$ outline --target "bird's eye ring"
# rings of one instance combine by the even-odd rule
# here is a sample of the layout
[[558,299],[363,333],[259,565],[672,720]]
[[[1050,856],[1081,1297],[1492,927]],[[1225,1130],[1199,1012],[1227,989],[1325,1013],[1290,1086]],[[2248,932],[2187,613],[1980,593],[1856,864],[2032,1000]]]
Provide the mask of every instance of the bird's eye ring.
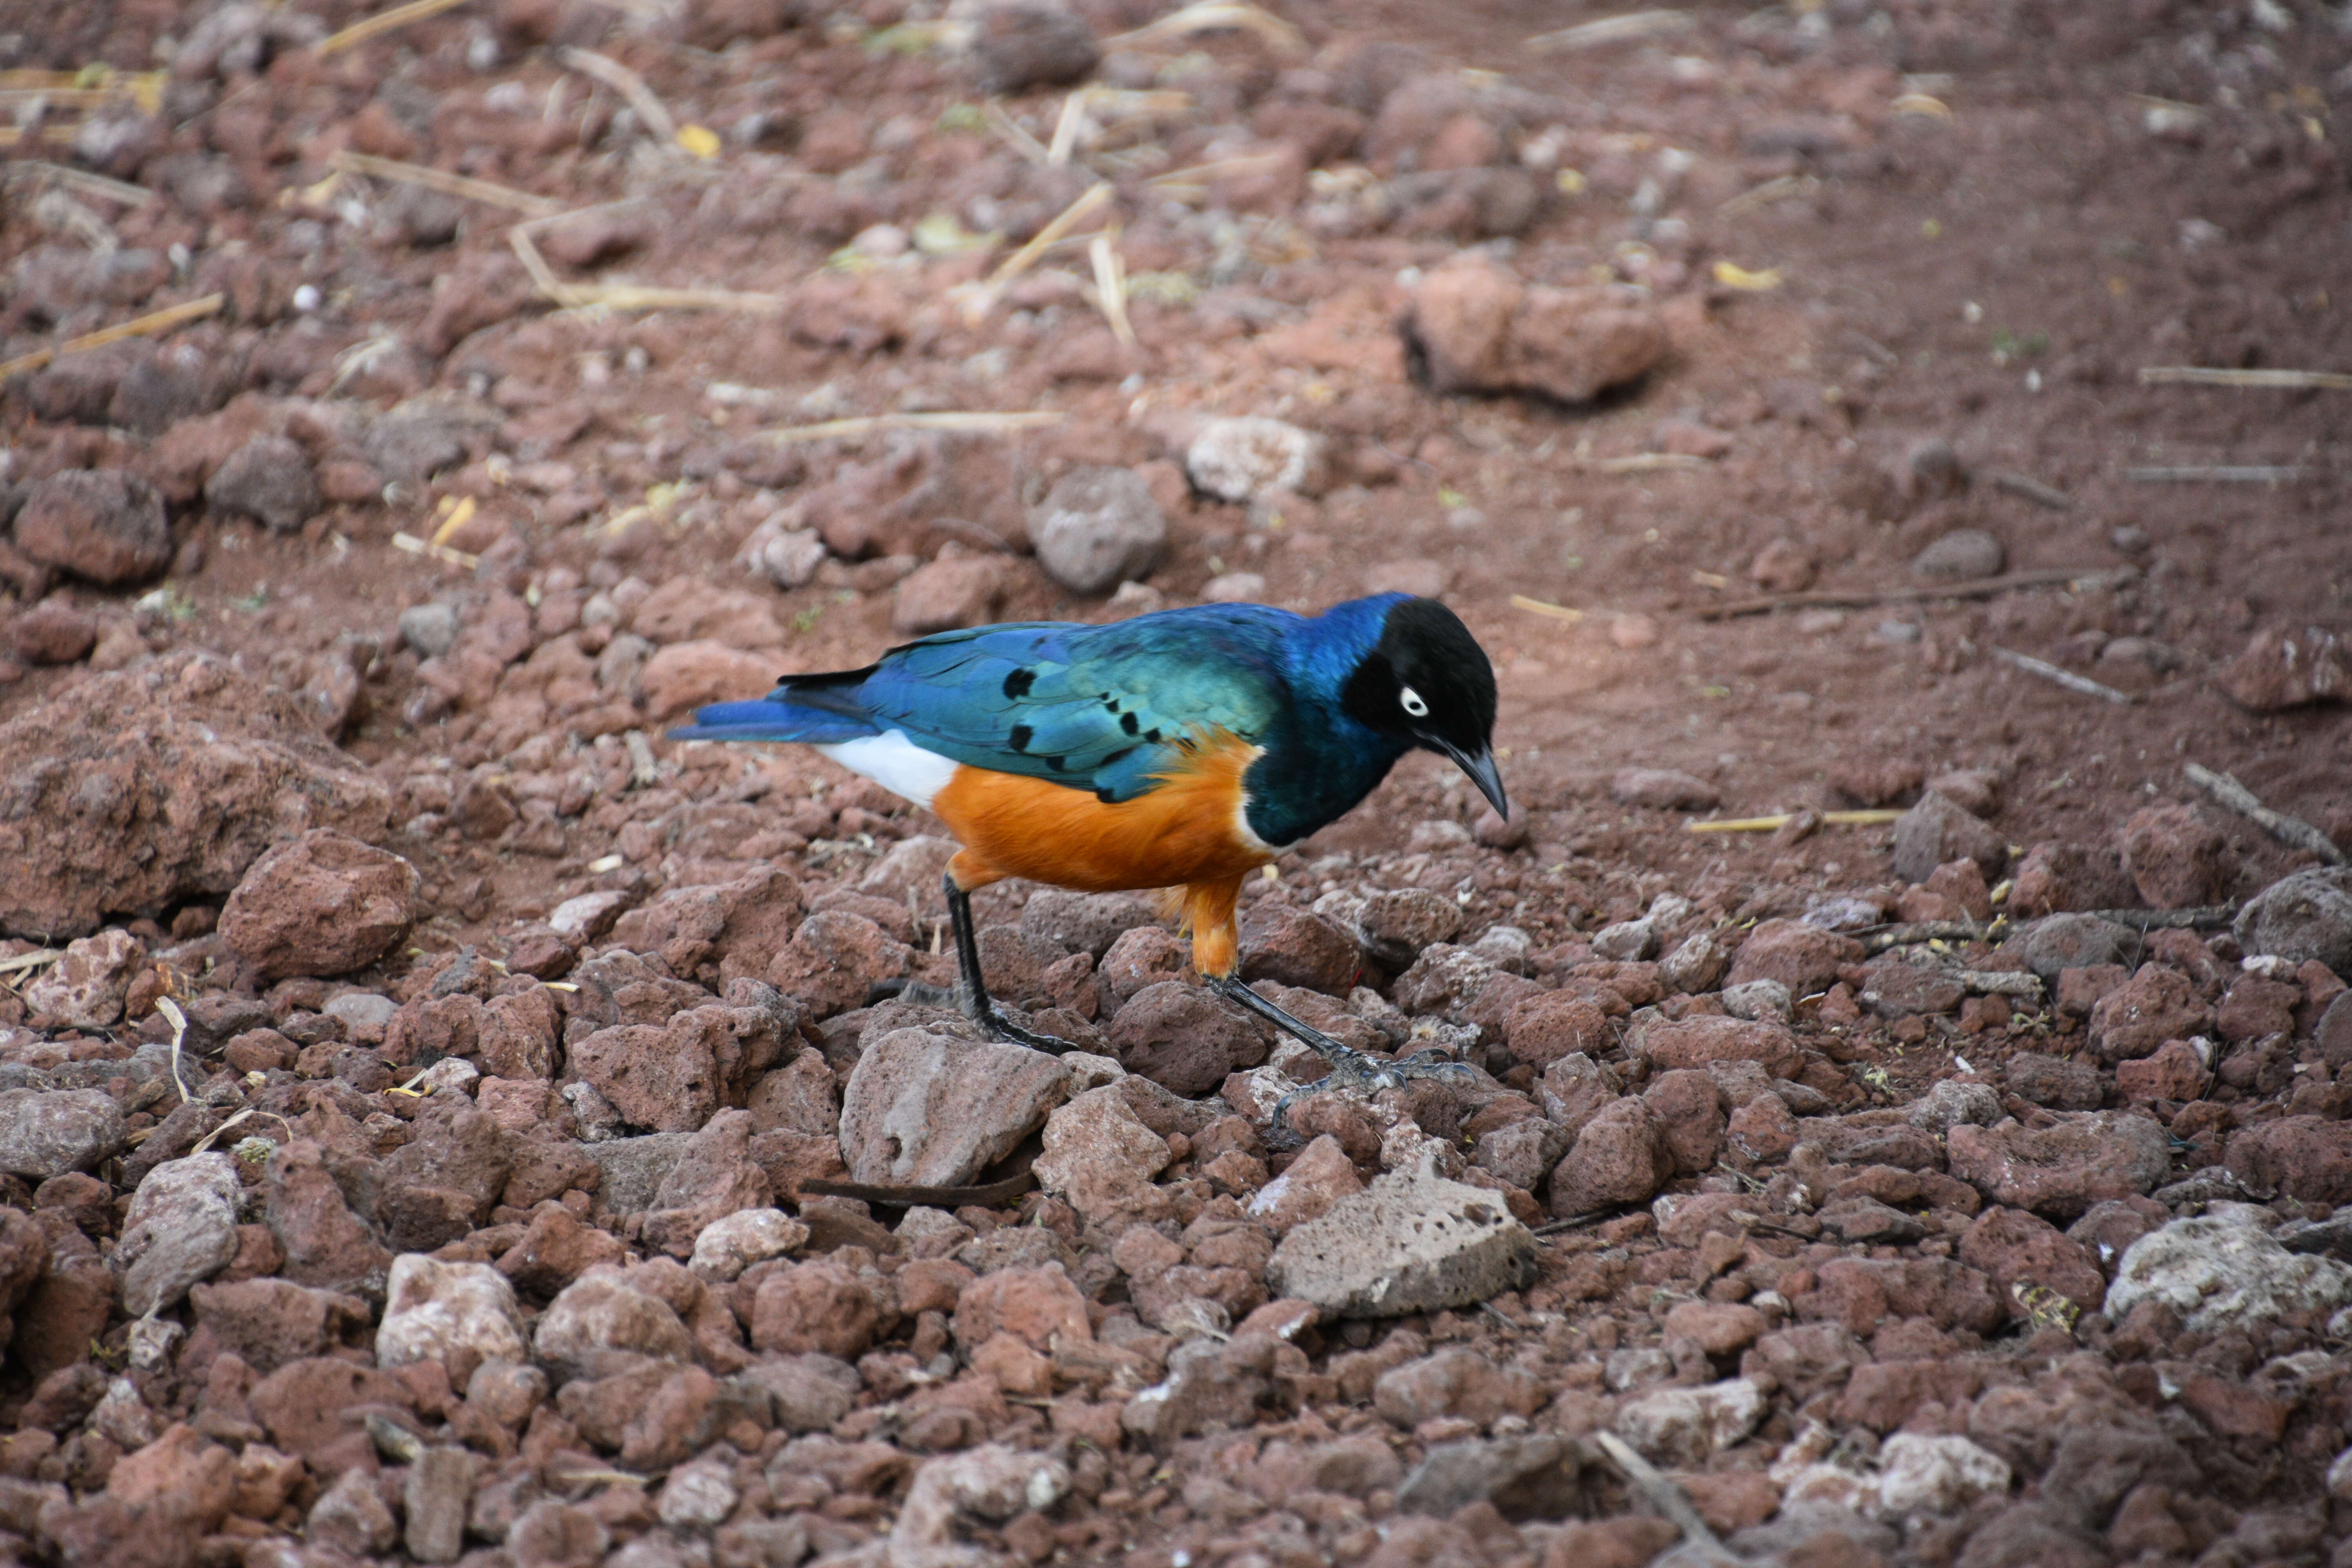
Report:
[[1400,689],[1400,702],[1404,711],[1412,717],[1420,718],[1428,716],[1430,710],[1426,700],[1412,687],[1404,687]]

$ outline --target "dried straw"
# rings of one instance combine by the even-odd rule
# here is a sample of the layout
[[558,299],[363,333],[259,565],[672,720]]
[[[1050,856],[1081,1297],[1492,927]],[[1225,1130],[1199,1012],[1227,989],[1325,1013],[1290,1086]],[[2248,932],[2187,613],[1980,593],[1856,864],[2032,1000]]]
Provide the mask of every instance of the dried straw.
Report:
[[455,8],[467,0],[412,0],[346,27],[322,39],[313,50],[317,57],[328,56],[401,27]]
[[192,301],[158,310],[110,328],[75,338],[52,349],[45,349],[0,363],[0,382],[16,374],[39,369],[57,358],[131,338],[157,335],[218,311],[226,301],[225,294],[215,293]]

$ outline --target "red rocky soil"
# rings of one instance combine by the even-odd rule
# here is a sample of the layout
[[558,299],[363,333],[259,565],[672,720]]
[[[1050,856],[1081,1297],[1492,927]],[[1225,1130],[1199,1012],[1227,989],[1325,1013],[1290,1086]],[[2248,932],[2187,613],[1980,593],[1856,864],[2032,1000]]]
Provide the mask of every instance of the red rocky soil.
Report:
[[[0,265],[0,1558],[31,1563],[891,1564],[2231,1564],[2352,1562],[2352,879],[2200,794],[2192,762],[2352,844],[2346,391],[2142,381],[2144,367],[2352,371],[2343,277],[2352,33],[2335,5],[1838,0],[1608,15],[1550,5],[1308,4],[1163,23],[1157,0],[481,1],[321,51],[358,5],[0,1],[0,66],[11,73]],[[1271,1109],[1320,1064],[1206,999],[1148,902],[1002,887],[978,900],[996,988],[1086,1053],[1058,1059],[978,1042],[952,1014],[864,1002],[879,979],[942,978],[937,825],[814,758],[666,742],[678,714],[943,626],[1253,597],[1304,608],[1386,587],[1444,595],[1496,656],[1510,821],[1427,757],[1249,889],[1248,975],[1364,1049],[1450,1051],[1471,1082]],[[803,1184],[964,1184],[1034,1180],[993,1206],[873,1207]],[[194,321],[25,365],[84,333],[217,295]],[[1048,414],[1029,427],[928,428],[899,415]],[[1779,832],[1694,835],[1694,818],[1770,815]],[[2011,663],[2007,652],[2098,682],[2112,702]],[[1058,243],[1020,249],[1101,184]]]

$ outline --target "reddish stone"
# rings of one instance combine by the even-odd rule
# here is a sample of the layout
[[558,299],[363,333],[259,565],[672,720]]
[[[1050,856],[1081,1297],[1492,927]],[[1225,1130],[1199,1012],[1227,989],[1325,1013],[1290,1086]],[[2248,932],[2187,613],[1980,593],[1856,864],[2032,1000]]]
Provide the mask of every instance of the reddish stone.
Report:
[[2092,1010],[2089,1029],[2091,1042],[2106,1061],[2113,1062],[2150,1056],[2168,1040],[2183,1039],[2210,1031],[2214,1015],[2200,999],[2191,980],[2179,971],[2158,963],[2143,964],[2132,979],[2102,998]]
[[1737,952],[1726,985],[1734,986],[1760,979],[1775,980],[1787,986],[1793,997],[1821,992],[1837,979],[1841,967],[1861,962],[1865,952],[1861,943],[1851,938],[1795,921],[1777,920],[1763,921],[1750,932]]
[[2212,1076],[2193,1047],[2182,1040],[2167,1041],[2152,1057],[2118,1063],[2116,1071],[2116,1091],[2127,1101],[2187,1101],[2200,1099],[2211,1084]]
[[2218,902],[2226,896],[2235,868],[2225,837],[2189,806],[2175,804],[2162,804],[2141,808],[2126,821],[2117,836],[2125,868],[2147,904],[2158,909],[2186,908]]

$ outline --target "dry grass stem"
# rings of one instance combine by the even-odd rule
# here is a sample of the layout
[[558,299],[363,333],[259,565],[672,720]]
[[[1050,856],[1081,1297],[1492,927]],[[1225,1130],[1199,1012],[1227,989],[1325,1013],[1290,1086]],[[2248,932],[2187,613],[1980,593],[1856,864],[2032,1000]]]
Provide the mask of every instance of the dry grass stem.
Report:
[[[1772,816],[1735,819],[1719,819],[1693,822],[1687,825],[1686,831],[1696,833],[1768,832],[1782,827],[1800,814],[1783,814]],[[1891,808],[1873,808],[1847,811],[1830,811],[1814,814],[1823,825],[1857,826],[1878,826],[1895,822],[1904,814],[1901,810]]]
[[1696,26],[1696,19],[1680,10],[1657,8],[1605,17],[1528,38],[1527,47],[1539,52],[1572,52],[1660,37],[1686,31]]
[[1699,470],[1707,467],[1707,460],[1692,455],[1654,452],[1644,452],[1622,457],[1596,459],[1586,466],[1593,471],[1609,475]]
[[1307,47],[1305,37],[1291,24],[1253,5],[1227,0],[1198,0],[1194,3],[1139,28],[1104,41],[1105,51],[1149,47],[1211,31],[1240,30],[1252,32],[1279,53],[1303,54]]
[[440,170],[344,150],[335,153],[330,166],[338,170],[424,187],[454,196],[507,208],[534,218],[554,217],[562,212],[562,205],[552,200],[491,183]]
[[404,532],[395,532],[391,539],[394,547],[406,552],[425,556],[446,564],[470,571],[479,566],[479,556]]
[[1761,596],[1705,607],[1696,612],[1700,619],[1719,619],[1800,607],[1857,607],[1884,604],[1982,597],[2015,589],[2062,584],[2083,590],[2137,580],[2138,568],[2042,569],[1937,585],[1875,590],[1817,590]]
[[1513,594],[1509,600],[1511,606],[1517,609],[1571,623],[1584,620],[1584,611],[1537,599],[1520,594]]
[[455,8],[467,0],[412,0],[408,3],[364,19],[327,37],[317,45],[313,53],[322,58],[350,47],[383,34]]
[[2225,386],[2242,388],[2352,390],[2352,374],[2286,369],[2241,369],[2188,366],[2143,366],[2137,374],[2140,384],[2189,384]]
[[107,329],[75,338],[55,348],[42,350],[0,363],[0,382],[16,374],[39,369],[59,357],[136,337],[157,335],[218,311],[225,302],[226,295],[215,293],[183,304],[158,310]]
[[2279,841],[2316,855],[2330,865],[2347,865],[2347,856],[2326,833],[2311,824],[2267,807],[2233,775],[2211,771],[2193,762],[2183,767],[2188,779],[2218,803],[2252,821]]
[[2051,510],[2063,511],[2073,510],[2073,499],[2063,492],[2024,475],[2007,472],[1990,474],[1990,481],[1995,488],[2030,500]]
[[1118,342],[1132,349],[1138,341],[1127,313],[1124,265],[1110,234],[1096,235],[1088,249],[1096,285],[1097,305]]
[[2318,470],[2296,465],[2206,465],[2199,466],[2137,467],[2126,469],[2126,479],[2135,482],[2288,483],[2312,477]]
[[125,205],[146,206],[154,199],[152,193],[142,187],[72,167],[34,160],[13,161],[0,174],[6,184],[37,183],[69,185],[86,194],[101,196]]
[[1110,201],[1114,188],[1107,182],[1097,182],[998,267],[986,282],[986,289],[992,295],[1033,265],[1048,247],[1073,231],[1079,224]]
[[783,427],[761,433],[769,439],[786,444],[832,439],[853,439],[892,430],[938,431],[968,434],[1004,434],[1055,426],[1066,422],[1067,416],[1058,412],[971,412],[909,413],[840,418],[804,426]]
[[998,101],[992,99],[983,103],[982,111],[992,128],[1027,160],[1043,165],[1053,162],[1051,150],[1013,119]]
[[640,75],[616,60],[590,50],[568,47],[558,51],[561,62],[611,87],[624,98],[652,134],[667,149],[677,149],[678,123]]
[[2038,658],[1992,645],[1987,649],[1993,657],[2017,668],[2081,695],[2092,697],[2118,705],[2132,705],[2137,700],[2133,696]]

